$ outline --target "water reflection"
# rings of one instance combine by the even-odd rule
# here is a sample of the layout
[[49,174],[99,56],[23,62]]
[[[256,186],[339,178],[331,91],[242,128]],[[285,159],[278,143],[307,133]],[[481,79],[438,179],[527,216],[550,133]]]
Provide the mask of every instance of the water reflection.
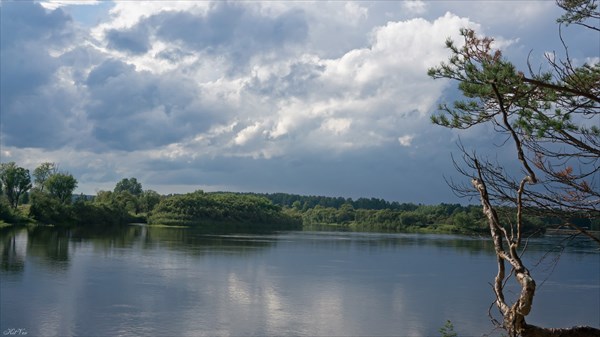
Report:
[[19,230],[11,227],[3,229],[0,238],[0,249],[2,253],[1,258],[0,267],[3,272],[14,273],[18,273],[24,271],[25,259],[26,253],[24,249],[26,245],[27,235],[24,233],[19,233]]
[[[0,230],[0,249],[2,253],[1,265],[3,270],[16,272],[23,270],[25,255],[41,258],[47,264],[57,268],[67,268],[70,257],[70,250],[89,245],[98,253],[109,254],[127,251],[129,249],[163,249],[183,252],[194,255],[209,254],[247,254],[284,243],[297,243],[315,249],[324,249],[370,251],[395,249],[399,247],[422,246],[435,247],[441,250],[450,250],[454,253],[477,255],[481,254],[494,255],[492,243],[487,238],[447,235],[370,233],[319,231],[293,232],[239,232],[234,228],[222,228],[218,231],[192,228],[150,227],[143,225],[131,225],[114,227],[91,226],[72,229],[39,226],[30,228],[18,227],[10,227]],[[528,253],[536,259],[542,257],[549,260],[565,251],[575,255],[599,253],[597,246],[585,238],[545,237],[530,239],[527,245]]]
[[[385,335],[418,336],[439,335],[438,330],[448,318],[452,320],[460,335],[480,335],[491,331],[486,311],[493,299],[488,283],[495,274],[494,254],[487,240],[457,236],[436,235],[321,232],[252,233],[236,230],[213,232],[187,228],[166,228],[139,226],[110,228],[83,228],[68,230],[47,227],[7,229],[0,232],[2,258],[0,312],[0,326],[5,327],[26,328],[30,335],[48,336],[53,335],[135,335],[139,336],[292,335],[328,336]],[[540,288],[532,323],[555,326],[579,324],[599,324],[597,300],[600,295],[598,260],[600,254],[585,242],[575,242],[572,248],[565,249],[561,258],[565,263],[548,272],[541,264],[535,272],[551,275]],[[549,248],[563,243],[552,238],[531,240],[529,247],[531,255],[539,257]],[[570,308],[567,313],[544,310],[550,308]]]
[[483,238],[462,236],[426,234],[377,233],[343,232],[311,231],[306,232],[294,232],[277,236],[279,240],[285,240],[289,237],[296,238],[300,236],[315,247],[320,247],[320,246],[332,248],[368,250],[381,249],[387,249],[408,246],[428,246],[468,253],[477,254],[493,254],[493,245],[487,240]]

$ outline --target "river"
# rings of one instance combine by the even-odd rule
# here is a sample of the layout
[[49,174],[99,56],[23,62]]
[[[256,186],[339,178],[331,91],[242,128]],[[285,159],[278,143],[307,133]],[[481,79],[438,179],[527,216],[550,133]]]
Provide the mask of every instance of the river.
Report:
[[[0,277],[0,329],[4,335],[55,336],[440,336],[439,329],[450,319],[459,336],[499,335],[488,318],[488,310],[494,299],[490,284],[496,272],[492,247],[487,239],[462,236],[311,231],[265,233],[243,233],[239,231],[209,232],[185,228],[161,228],[132,225],[115,229],[86,229],[68,230],[50,227],[4,228],[0,233],[1,264]],[[525,260],[538,284],[533,310],[528,319],[528,323],[552,327],[579,325],[600,326],[600,253],[597,246],[582,238],[567,240],[563,237],[544,237],[529,240]]]

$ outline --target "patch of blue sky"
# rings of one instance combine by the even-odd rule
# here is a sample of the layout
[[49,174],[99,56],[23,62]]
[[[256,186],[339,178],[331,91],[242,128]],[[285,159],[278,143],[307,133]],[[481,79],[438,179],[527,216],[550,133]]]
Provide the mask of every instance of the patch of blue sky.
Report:
[[59,0],[57,1],[48,1],[41,4],[48,9],[53,9],[59,7],[71,16],[75,22],[84,27],[93,27],[108,19],[109,17],[109,12],[115,5],[114,1],[76,1],[66,0],[68,1]]

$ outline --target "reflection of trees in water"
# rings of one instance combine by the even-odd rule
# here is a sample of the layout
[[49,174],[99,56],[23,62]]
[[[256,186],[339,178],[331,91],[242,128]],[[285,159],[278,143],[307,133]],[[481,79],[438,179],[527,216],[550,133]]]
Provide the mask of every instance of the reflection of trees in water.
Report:
[[[239,227],[220,226],[216,228],[189,228],[167,227],[157,227],[141,225],[132,225],[110,228],[79,228],[73,231],[72,241],[83,243],[87,242],[92,244],[95,250],[107,252],[116,249],[138,247],[142,249],[165,249],[177,251],[184,251],[191,254],[201,254],[208,251],[214,252],[241,253],[251,249],[270,246],[274,240],[254,240],[248,235],[232,235],[241,231]],[[243,229],[243,233],[251,233]]]
[[[494,255],[494,248],[492,243],[484,237],[478,237],[442,234],[417,234],[357,232],[341,231],[309,231],[301,233],[297,232],[292,235],[298,235],[298,239],[304,240],[308,244],[315,248],[322,247],[341,249],[371,250],[378,249],[401,249],[405,247],[436,247],[442,249],[448,249],[458,253],[476,254]],[[536,252],[535,257],[549,252],[559,252],[566,250],[573,254],[598,254],[598,249],[594,247],[593,242],[584,238],[573,240],[572,238],[543,236],[529,238],[526,250]],[[278,239],[285,239],[285,235]]]
[[[132,225],[128,226],[94,226],[69,229],[65,228],[40,226],[31,228],[15,227],[6,228],[0,231],[1,270],[8,272],[23,272],[27,254],[36,257],[45,265],[55,270],[67,270],[72,253],[81,247],[91,247],[96,253],[111,254],[118,250],[120,255],[132,250],[156,250],[163,249],[193,255],[216,254],[239,255],[254,254],[267,248],[275,246],[278,242],[299,241],[310,249],[322,248],[348,250],[399,250],[405,247],[435,247],[460,253],[493,255],[493,247],[489,241],[479,238],[448,235],[365,233],[351,232],[285,232],[275,235],[267,231],[252,232],[246,228],[233,227],[203,228],[189,228],[155,227]],[[552,247],[559,245],[569,245],[568,249],[571,253],[580,254],[598,253],[590,251],[583,240],[563,240],[559,238],[533,238],[528,246],[529,250],[544,252],[552,251]]]
[[141,235],[141,231],[139,227],[135,226],[83,226],[81,227],[73,228],[71,232],[71,240],[74,245],[91,245],[94,251],[105,252],[109,252],[115,249],[123,249],[133,247],[139,239]]
[[44,261],[44,264],[54,269],[65,270],[68,268],[69,256],[69,244],[70,232],[68,229],[56,227],[37,226],[29,229],[27,233],[27,254],[33,256],[38,257]]
[[243,254],[272,246],[276,243],[276,237],[268,238],[263,234],[270,234],[270,232],[260,231],[254,231],[238,226],[220,226],[208,228],[180,228],[158,227],[142,227],[145,231],[145,235],[142,239],[145,248],[166,247],[173,250],[182,251],[195,255],[210,253]]
[[24,270],[25,260],[24,252],[19,249],[20,248],[17,242],[17,235],[23,231],[23,228],[10,227],[2,230],[0,233],[0,248],[1,254],[0,267],[2,272],[15,273],[19,273]]
[[[194,254],[200,254],[208,252],[238,253],[242,254],[260,248],[272,246],[276,238],[268,239],[263,236],[264,232],[251,234],[239,234],[238,228],[228,228],[222,227],[214,229],[155,227],[131,225],[129,226],[92,226],[67,229],[69,228],[40,226],[27,229],[21,228],[3,232],[2,237],[3,264],[9,264],[18,257],[11,252],[16,251],[18,244],[14,242],[17,234],[22,233],[27,236],[27,254],[42,258],[45,262],[58,266],[63,265],[70,260],[70,251],[80,246],[91,245],[94,251],[109,253],[116,249],[166,249]],[[24,256],[18,258],[24,261]]]
[[323,247],[339,249],[373,250],[382,249],[391,250],[402,249],[408,247],[435,247],[451,249],[458,252],[465,252],[471,254],[493,254],[493,246],[484,240],[479,238],[441,234],[417,234],[385,233],[365,233],[361,232],[335,231],[321,232],[315,231],[313,232],[305,232],[298,234],[300,239],[305,241],[314,248]]
[[[203,229],[193,228],[153,227],[131,225],[129,226],[90,226],[74,228],[39,226],[29,228],[19,227],[11,227],[3,229],[0,233],[0,246],[1,256],[0,267],[2,271],[20,272],[24,270],[27,255],[38,258],[45,266],[55,270],[67,270],[69,263],[70,255],[80,247],[91,246],[94,251],[106,254],[119,250],[125,252],[129,249],[164,249],[183,252],[194,255],[222,253],[227,254],[244,254],[272,246],[276,239],[268,239],[263,236],[264,232],[251,234],[247,229],[222,226],[218,228]],[[19,235],[23,236],[24,241],[18,239]],[[238,234],[242,232],[247,234]]]

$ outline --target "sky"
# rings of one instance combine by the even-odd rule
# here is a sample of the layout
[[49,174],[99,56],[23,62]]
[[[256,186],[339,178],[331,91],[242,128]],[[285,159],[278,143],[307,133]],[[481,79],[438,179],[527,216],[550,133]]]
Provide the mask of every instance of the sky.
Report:
[[[365,2],[323,1],[67,1],[4,1],[0,1],[1,61],[0,162],[13,162],[32,170],[43,162],[54,162],[78,179],[77,193],[94,194],[100,190],[112,190],[119,180],[134,176],[146,188],[166,194],[195,191],[280,192],[308,195],[380,198],[393,201],[431,204],[445,202],[472,202],[456,198],[444,180],[458,178],[450,154],[459,155],[457,141],[498,158],[513,158],[514,152],[486,126],[458,132],[433,125],[429,119],[441,102],[451,102],[459,96],[454,82],[428,78],[427,70],[450,57],[443,43],[448,37],[460,42],[459,29],[465,27],[494,38],[506,57],[525,70],[527,59],[536,67],[543,67],[546,53],[563,53],[556,22],[562,11],[551,1],[369,1]],[[562,29],[572,59],[578,64],[599,60],[600,38],[571,26]]]

